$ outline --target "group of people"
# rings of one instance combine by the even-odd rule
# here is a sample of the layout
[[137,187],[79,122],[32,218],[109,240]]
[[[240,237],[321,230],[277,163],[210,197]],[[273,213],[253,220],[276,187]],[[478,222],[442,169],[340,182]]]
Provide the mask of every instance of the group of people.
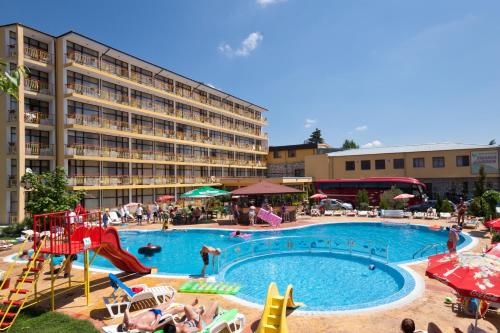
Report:
[[[412,319],[408,318],[405,318],[401,323],[401,332],[406,333],[442,333],[442,331],[435,323],[431,322],[428,325],[427,330],[417,330],[416,327],[415,323]],[[456,333],[463,333],[463,331],[458,328],[455,328],[454,331]]]

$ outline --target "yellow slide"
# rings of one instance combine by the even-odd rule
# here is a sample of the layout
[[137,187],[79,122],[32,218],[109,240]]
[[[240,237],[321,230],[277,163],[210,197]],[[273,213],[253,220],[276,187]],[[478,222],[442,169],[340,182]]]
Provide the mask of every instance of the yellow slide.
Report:
[[293,286],[289,284],[283,297],[280,295],[276,284],[273,282],[269,285],[264,310],[256,333],[288,333],[288,330],[286,318],[286,312],[287,308],[295,308],[303,305],[302,303],[294,302],[293,297]]

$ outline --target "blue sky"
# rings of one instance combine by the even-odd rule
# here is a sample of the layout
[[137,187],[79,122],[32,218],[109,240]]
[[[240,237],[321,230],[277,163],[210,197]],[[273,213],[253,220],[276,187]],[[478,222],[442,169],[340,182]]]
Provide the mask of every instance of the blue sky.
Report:
[[352,138],[361,145],[393,145],[444,141],[487,144],[493,137],[500,141],[500,3],[495,0],[418,0],[411,1],[389,0],[300,0],[124,1],[17,1],[3,2],[0,23],[19,22],[56,35],[73,30],[157,64],[268,108],[270,141],[272,145],[301,143],[315,127],[320,127],[327,142],[337,147],[346,138]]

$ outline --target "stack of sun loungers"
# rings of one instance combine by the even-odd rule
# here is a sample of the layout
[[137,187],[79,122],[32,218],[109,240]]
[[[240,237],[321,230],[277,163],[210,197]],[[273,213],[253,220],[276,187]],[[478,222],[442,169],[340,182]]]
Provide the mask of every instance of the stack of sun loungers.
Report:
[[357,212],[357,216],[360,217],[368,217],[368,211],[363,211],[365,210],[361,211],[361,210]]

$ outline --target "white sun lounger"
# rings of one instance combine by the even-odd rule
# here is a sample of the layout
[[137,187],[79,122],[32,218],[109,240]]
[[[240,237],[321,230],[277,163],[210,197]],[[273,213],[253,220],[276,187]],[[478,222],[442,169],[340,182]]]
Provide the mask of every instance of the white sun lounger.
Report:
[[357,212],[356,210],[349,210],[351,211],[347,211],[345,215],[348,216],[352,217],[355,216],[356,216]]
[[358,217],[367,217],[368,215],[368,211],[358,211],[357,214]]
[[331,210],[325,210],[324,215],[325,216],[333,216],[333,211]]
[[413,216],[413,218],[418,219],[423,219],[425,217],[425,213],[421,212],[415,212]]
[[440,212],[439,215],[440,218],[443,219],[451,219],[451,213],[447,212]]
[[333,216],[341,216],[343,215],[343,211],[341,210],[336,210],[333,212]]
[[109,224],[112,225],[121,225],[122,223],[121,217],[120,219],[115,211],[111,211],[113,212],[110,212],[110,217]]
[[479,225],[480,220],[478,218],[474,218],[469,220],[464,221],[463,226],[463,228],[469,228],[476,229]]

